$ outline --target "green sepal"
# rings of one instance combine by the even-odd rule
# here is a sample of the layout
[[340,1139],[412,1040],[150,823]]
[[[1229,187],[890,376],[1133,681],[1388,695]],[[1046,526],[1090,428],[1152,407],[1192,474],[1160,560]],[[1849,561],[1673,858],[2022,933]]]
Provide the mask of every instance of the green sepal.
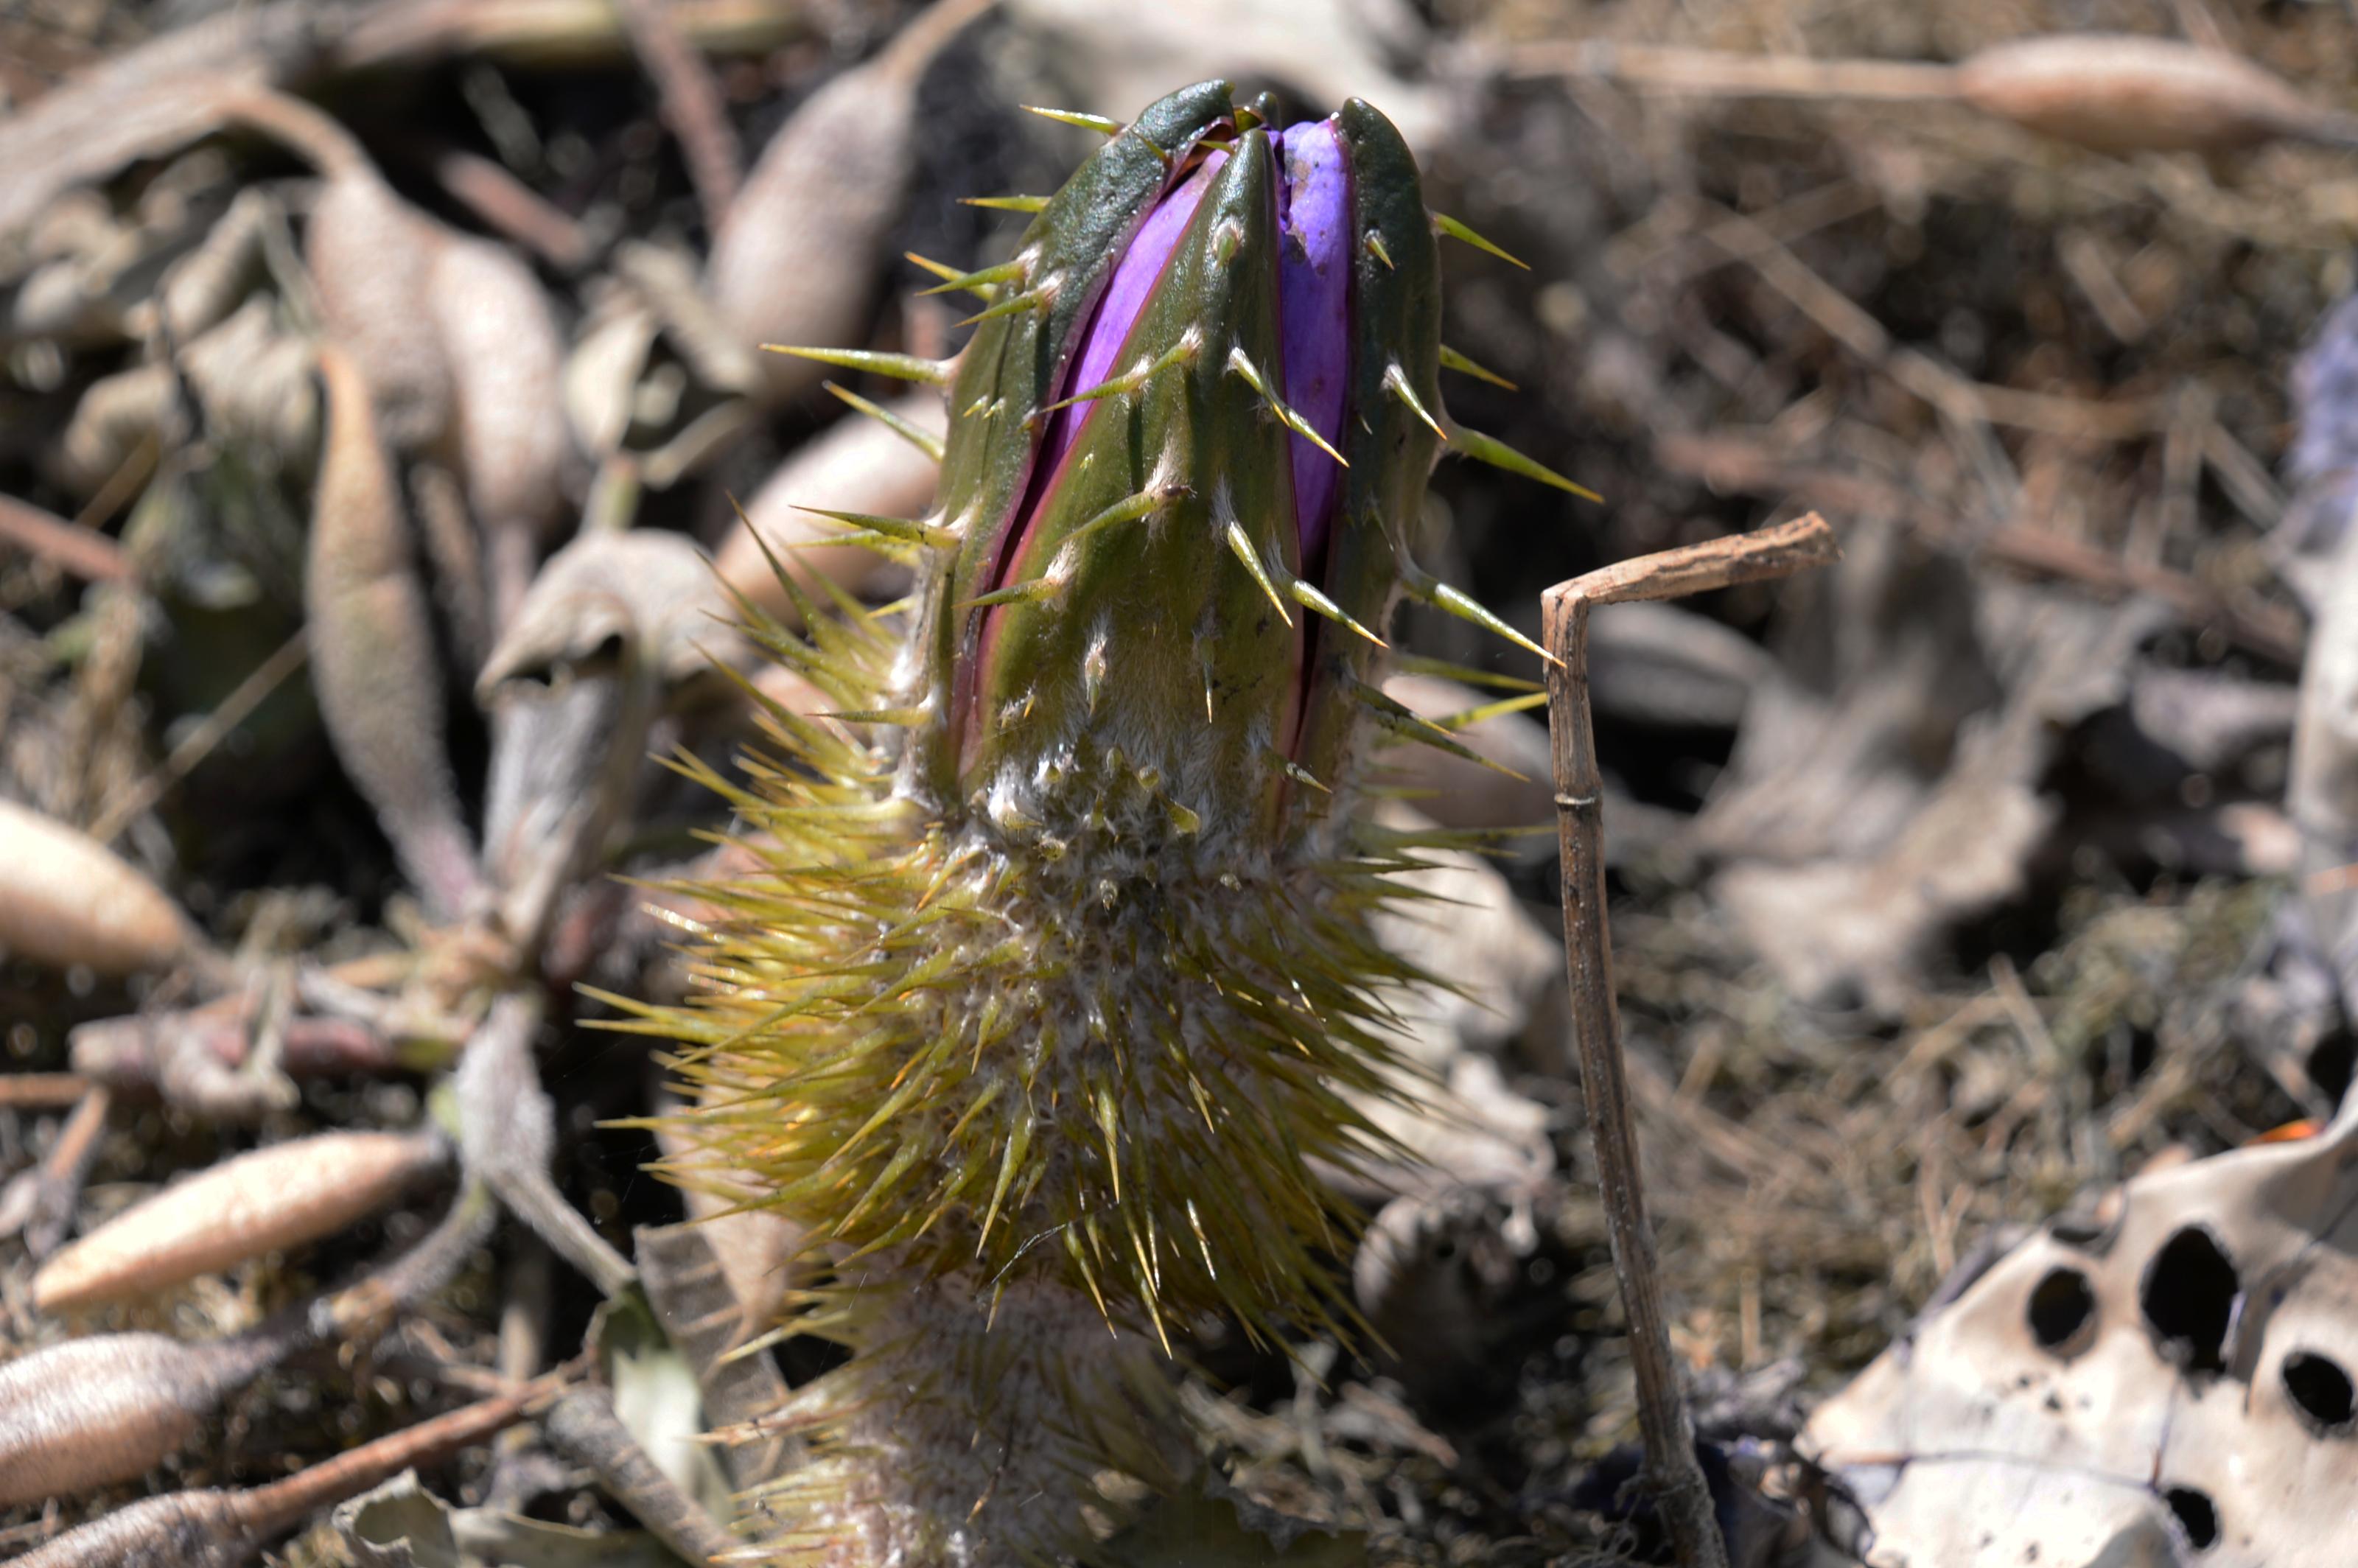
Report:
[[[948,399],[951,409],[991,408],[995,417],[953,420],[937,494],[948,525],[960,531],[966,542],[953,569],[935,584],[927,606],[926,676],[936,690],[948,690],[961,649],[971,649],[986,613],[968,603],[993,578],[1048,422],[1043,411],[1054,399],[1088,315],[1130,237],[1201,139],[1231,116],[1229,84],[1217,80],[1188,87],[1161,99],[1112,135],[1044,205],[1025,231],[1017,254],[1031,258],[1031,287],[1048,290],[1045,310],[1022,310],[980,322],[963,354]],[[940,702],[935,724],[913,738],[919,778],[941,800],[955,795],[960,701]]]
[[[1271,407],[1274,389],[1236,371],[1237,362],[1281,363],[1275,168],[1264,129],[1238,135],[1120,353],[1120,363],[1170,362],[1128,395],[1085,405],[1069,454],[1051,485],[1033,496],[1003,580],[1041,586],[996,607],[977,654],[976,717],[960,762],[962,794],[1005,771],[1019,777],[1053,751],[1091,756],[1116,743],[1167,778],[1166,795],[1207,831],[1268,831],[1285,776],[1267,758],[1291,743],[1306,619],[1287,614],[1275,586],[1299,573],[1288,431]],[[1081,532],[1127,500],[1162,487],[1167,497],[1143,526]],[[1110,650],[1120,669],[1115,700],[1093,710],[1087,671]],[[1200,351],[1172,352],[1192,337]]]
[[[1363,100],[1352,99],[1336,117],[1340,139],[1352,173],[1353,223],[1367,242],[1353,249],[1351,390],[1343,432],[1346,470],[1321,587],[1343,611],[1380,636],[1386,632],[1401,584],[1394,541],[1407,537],[1420,514],[1440,439],[1428,422],[1387,384],[1396,382],[1427,410],[1440,407],[1441,264],[1413,155],[1389,119]],[[1303,769],[1332,784],[1352,778],[1367,713],[1347,693],[1379,683],[1383,650],[1339,627],[1319,624],[1313,634],[1305,727],[1293,754]],[[1297,826],[1305,832],[1330,822],[1335,796],[1297,793],[1292,797]]]

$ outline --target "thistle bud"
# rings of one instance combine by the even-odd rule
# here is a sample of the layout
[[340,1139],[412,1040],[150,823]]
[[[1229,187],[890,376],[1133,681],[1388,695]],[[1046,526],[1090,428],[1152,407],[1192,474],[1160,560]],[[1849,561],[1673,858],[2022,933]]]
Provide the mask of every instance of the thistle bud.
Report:
[[824,511],[867,546],[918,568],[922,594],[907,630],[840,597],[834,615],[781,570],[798,631],[766,621],[754,635],[834,711],[769,711],[788,755],[745,784],[705,773],[741,810],[751,876],[686,892],[702,934],[695,1007],[645,1010],[645,1028],[681,1039],[696,1108],[665,1127],[676,1180],[781,1213],[825,1259],[792,1323],[852,1352],[763,1429],[812,1434],[813,1461],[784,1482],[781,1507],[826,1563],[1042,1561],[1086,1545],[1076,1479],[1109,1467],[1167,1487],[1189,1465],[1155,1362],[1175,1325],[1223,1313],[1260,1338],[1302,1324],[1344,1335],[1354,1315],[1327,1264],[1356,1223],[1316,1172],[1361,1166],[1391,1148],[1363,1108],[1399,1090],[1385,991],[1421,976],[1381,946],[1372,919],[1414,838],[1356,819],[1361,754],[1371,726],[1471,754],[1379,690],[1379,634],[1402,590],[1503,632],[1497,619],[1416,568],[1405,542],[1442,445],[1563,485],[1566,481],[1438,412],[1442,347],[1436,232],[1464,232],[1425,211],[1412,156],[1382,115],[1355,101],[1328,120],[1281,129],[1212,81],[1165,97],[1110,137],[1055,197],[1001,200],[1037,213],[1011,261],[950,279],[986,300],[957,366],[822,348],[811,356],[948,386],[946,441],[867,406],[942,462],[936,514],[920,520]]
[[1036,820],[1059,835],[1075,799],[1103,800],[1127,779],[1183,829],[1277,845],[1310,816],[1345,760],[1336,704],[1349,710],[1397,589],[1392,535],[1415,512],[1440,437],[1420,410],[1437,405],[1439,265],[1412,160],[1388,120],[1358,101],[1329,119],[1278,130],[1197,88],[1163,101],[1048,202],[1008,268],[953,385],[943,503],[963,542],[933,614],[946,703],[919,764],[946,797],[978,804],[1001,825]]

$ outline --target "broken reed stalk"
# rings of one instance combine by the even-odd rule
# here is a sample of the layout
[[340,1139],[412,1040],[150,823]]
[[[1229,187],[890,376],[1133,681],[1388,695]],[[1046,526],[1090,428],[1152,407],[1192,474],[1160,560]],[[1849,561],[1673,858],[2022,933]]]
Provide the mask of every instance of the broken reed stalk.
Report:
[[1595,1153],[1600,1195],[1629,1331],[1647,1474],[1682,1568],[1726,1568],[1727,1561],[1672,1362],[1653,1238],[1646,1217],[1634,1119],[1622,1059],[1606,917],[1602,791],[1585,673],[1588,613],[1596,604],[1671,598],[1775,578],[1838,558],[1832,528],[1815,513],[1779,526],[1626,561],[1557,585],[1543,595],[1544,642],[1549,654],[1548,708],[1559,830],[1564,935],[1578,1069]]

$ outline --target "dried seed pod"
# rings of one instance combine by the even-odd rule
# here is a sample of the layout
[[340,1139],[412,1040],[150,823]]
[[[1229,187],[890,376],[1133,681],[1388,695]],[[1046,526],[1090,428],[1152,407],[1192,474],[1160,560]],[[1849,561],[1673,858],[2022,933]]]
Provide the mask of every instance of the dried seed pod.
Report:
[[330,1235],[384,1206],[446,1160],[448,1147],[433,1133],[334,1132],[301,1139],[242,1154],[178,1183],[88,1233],[55,1255],[33,1279],[33,1300],[38,1309],[52,1313],[158,1291],[276,1249]]
[[469,507],[460,477],[434,458],[420,458],[408,467],[408,493],[433,585],[434,596],[449,634],[451,657],[463,669],[479,669],[492,643],[491,591],[485,577],[483,540]]
[[516,1421],[561,1382],[553,1377],[508,1394],[479,1401],[362,1445],[274,1483],[240,1491],[212,1489],[176,1493],[142,1499],[66,1533],[13,1561],[15,1568],[118,1568],[132,1563],[146,1568],[242,1568],[258,1544],[324,1508],[370,1487],[406,1468],[425,1465],[490,1436]]
[[204,413],[207,428],[216,434],[243,439],[290,466],[304,464],[316,448],[319,410],[313,373],[314,355],[310,343],[279,328],[272,303],[256,296],[189,345],[178,362]]
[[160,1334],[135,1333],[68,1340],[0,1366],[0,1507],[66,1497],[143,1474],[186,1442],[228,1390],[246,1382],[278,1357],[277,1342],[255,1336],[203,1344],[186,1344]]
[[487,792],[484,866],[502,893],[502,914],[511,936],[534,946],[557,892],[597,861],[611,827],[625,814],[644,757],[649,725],[676,689],[708,674],[708,651],[727,654],[735,639],[727,628],[729,606],[702,552],[676,533],[641,532],[587,535],[562,549],[538,576],[478,682],[478,700],[494,718],[493,755]]
[[449,427],[455,397],[449,362],[436,326],[434,269],[441,238],[429,223],[391,189],[351,136],[331,118],[295,100],[255,94],[238,99],[241,115],[290,144],[320,169],[325,181],[306,224],[305,257],[332,335],[352,352],[368,384],[384,437],[397,450],[417,449],[441,440]]
[[2282,80],[2240,56],[2163,38],[2082,34],[2025,38],[1992,47],[1969,57],[1956,70],[1956,88],[1962,99],[1983,111],[2052,137],[2104,152],[2223,151],[2282,135],[2348,144],[2358,132],[2358,119],[2312,106]]
[[373,421],[370,387],[350,355],[331,345],[321,346],[320,363],[329,402],[329,421],[306,567],[305,611],[313,629],[313,680],[337,754],[373,806],[409,874],[431,903],[447,912],[462,908],[478,883],[473,853],[443,747],[444,719],[440,678],[425,590],[419,580],[395,477]]
[[[795,623],[798,618],[772,563],[772,555],[802,582],[823,574],[856,593],[871,598],[889,595],[909,580],[906,568],[869,548],[850,544],[803,547],[844,535],[845,528],[805,509],[812,508],[894,517],[920,517],[931,510],[939,464],[904,438],[875,420],[854,417],[840,421],[789,457],[760,489],[718,551],[718,571],[724,583],[765,612]],[[932,435],[942,435],[947,417],[939,395],[921,392],[889,406],[892,413]]]
[[140,1499],[61,1535],[16,1560],[19,1568],[121,1568],[122,1564],[139,1563],[145,1568],[239,1568],[251,1555],[254,1538],[239,1519],[236,1492],[207,1490],[172,1493]]
[[84,497],[97,491],[120,470],[142,443],[157,438],[168,447],[185,437],[186,424],[169,366],[149,362],[98,379],[84,391],[47,463],[52,479]]
[[102,973],[117,974],[164,967],[187,955],[197,937],[178,905],[149,880],[101,844],[70,827],[13,802],[0,800],[0,948],[57,967],[81,965]]
[[[882,250],[901,206],[913,166],[916,85],[936,54],[957,32],[997,0],[941,0],[874,59],[831,80],[797,109],[753,166],[714,237],[707,283],[715,303],[748,344],[854,346],[866,328]],[[786,402],[817,387],[824,369],[811,362],[763,353],[761,368],[768,397]]]
[[559,405],[563,347],[546,297],[527,266],[502,246],[449,230],[400,200],[343,127],[305,103],[270,94],[243,92],[228,101],[237,117],[286,142],[315,165],[326,178],[306,232],[306,253],[332,334],[352,351],[370,385],[381,429],[402,452],[443,446],[465,479],[470,503],[485,527],[538,527],[554,513],[568,440]]
[[457,425],[453,433],[467,499],[491,555],[493,629],[506,625],[521,599],[548,527],[560,514],[562,470],[570,455],[570,438],[562,410],[563,346],[545,293],[527,266],[503,247],[467,236],[438,232],[430,269],[430,303],[455,389]]

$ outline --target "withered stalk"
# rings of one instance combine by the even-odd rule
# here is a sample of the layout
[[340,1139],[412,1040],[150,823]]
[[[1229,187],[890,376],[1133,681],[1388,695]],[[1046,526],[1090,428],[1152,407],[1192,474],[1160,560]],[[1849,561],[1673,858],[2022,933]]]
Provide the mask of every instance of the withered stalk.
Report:
[[566,1394],[550,1409],[542,1422],[546,1440],[560,1454],[593,1471],[603,1488],[665,1544],[690,1563],[709,1564],[733,1556],[741,1543],[717,1523],[705,1509],[660,1470],[618,1418],[609,1394],[600,1388],[583,1386]]
[[46,560],[61,569],[90,582],[129,582],[137,574],[115,540],[91,528],[80,526],[14,498],[0,497],[0,543]]
[[78,1073],[24,1073],[0,1077],[0,1109],[62,1109],[77,1105],[92,1087],[91,1081]]
[[298,630],[250,673],[196,727],[172,747],[159,770],[144,777],[136,786],[114,802],[91,828],[91,836],[102,844],[109,844],[133,818],[154,805],[165,792],[200,764],[222,741],[308,659],[306,632]]
[[93,1086],[78,1102],[38,1170],[35,1209],[23,1228],[28,1253],[38,1259],[57,1249],[70,1230],[73,1212],[91,1168],[95,1162],[112,1104],[108,1089]]
[[1682,1568],[1726,1568],[1727,1562],[1673,1365],[1653,1238],[1645,1211],[1634,1118],[1622,1060],[1606,923],[1601,776],[1595,750],[1586,672],[1588,611],[1597,604],[1671,598],[1782,576],[1838,558],[1833,530],[1816,513],[1775,527],[1626,561],[1557,585],[1543,595],[1544,642],[1552,661],[1548,672],[1549,719],[1559,831],[1565,950],[1573,1006],[1574,1041],[1596,1162],[1601,1200],[1628,1321],[1647,1473]]
[[743,153],[726,114],[721,90],[707,59],[685,38],[667,7],[650,0],[620,0],[615,6],[634,53],[658,90],[661,116],[678,143],[709,231],[718,231],[743,179]]

